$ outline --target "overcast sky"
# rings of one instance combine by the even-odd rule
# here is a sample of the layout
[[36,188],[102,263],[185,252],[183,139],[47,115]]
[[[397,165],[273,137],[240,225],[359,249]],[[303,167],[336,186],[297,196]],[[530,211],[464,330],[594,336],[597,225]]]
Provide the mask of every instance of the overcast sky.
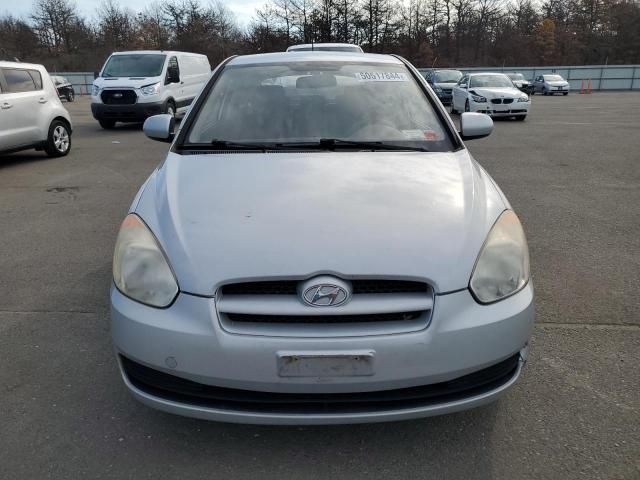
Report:
[[[230,10],[234,12],[238,20],[241,25],[246,25],[253,15],[256,7],[260,7],[265,4],[265,0],[227,0],[223,2]],[[4,14],[9,13],[15,16],[26,17],[31,13],[33,1],[29,0],[0,0],[0,14]],[[101,3],[101,0],[74,0],[80,12],[83,16],[90,18],[94,18],[97,9]],[[119,0],[118,3],[122,6],[126,6],[137,12],[142,10],[153,0]],[[201,0],[201,4],[207,4],[209,0]]]

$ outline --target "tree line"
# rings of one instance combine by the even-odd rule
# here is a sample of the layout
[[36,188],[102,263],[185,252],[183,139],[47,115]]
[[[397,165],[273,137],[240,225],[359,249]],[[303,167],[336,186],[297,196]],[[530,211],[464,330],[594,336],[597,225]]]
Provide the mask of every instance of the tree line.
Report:
[[73,0],[35,0],[31,14],[24,19],[5,14],[0,19],[0,59],[42,63],[53,71],[97,71],[111,51],[143,49],[171,49],[205,53],[213,66],[230,55],[282,51],[292,44],[318,42],[347,42],[361,45],[368,52],[401,54],[418,66],[464,66],[618,64],[640,63],[640,3],[635,0],[542,0],[542,4],[529,0],[270,0],[257,11],[248,25],[241,27],[230,9],[220,0],[207,3],[197,0],[170,0],[151,2],[143,11],[135,12],[113,0],[104,0],[91,19],[79,14]]

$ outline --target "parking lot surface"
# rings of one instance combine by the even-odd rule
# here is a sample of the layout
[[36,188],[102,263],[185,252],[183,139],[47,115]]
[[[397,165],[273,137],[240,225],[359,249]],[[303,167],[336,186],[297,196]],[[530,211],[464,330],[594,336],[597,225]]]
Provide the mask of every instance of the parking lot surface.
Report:
[[459,414],[388,424],[321,427],[276,427],[221,424],[183,418],[154,411],[130,398],[119,376],[109,337],[108,293],[111,280],[111,257],[118,228],[137,189],[166,152],[168,145],[146,139],[137,125],[104,132],[91,117],[86,97],[67,105],[75,124],[72,151],[67,157],[52,160],[33,150],[0,158],[0,479],[240,478],[283,479],[373,478],[390,479],[640,479],[640,150],[640,93],[619,92],[533,98],[532,111],[525,122],[497,121],[491,137],[467,143],[473,154],[497,181],[520,216],[528,236],[537,301],[537,317],[528,364],[520,381],[496,404]]

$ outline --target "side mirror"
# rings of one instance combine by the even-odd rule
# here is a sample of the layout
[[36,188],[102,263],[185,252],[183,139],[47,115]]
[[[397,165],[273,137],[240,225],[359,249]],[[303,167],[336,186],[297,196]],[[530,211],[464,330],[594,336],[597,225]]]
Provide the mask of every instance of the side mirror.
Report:
[[459,88],[465,89],[469,88],[467,86],[467,84],[462,84],[458,86],[460,87]]
[[179,71],[177,69],[173,68],[169,68],[167,71],[167,84],[174,83],[179,83],[180,81]]
[[493,129],[493,122],[490,116],[480,113],[465,112],[460,115],[460,134],[463,140],[469,140],[486,137],[486,136],[490,135]]
[[173,116],[168,114],[161,114],[152,116],[146,119],[143,126],[143,130],[146,136],[154,140],[165,142],[171,142],[174,137],[175,120]]

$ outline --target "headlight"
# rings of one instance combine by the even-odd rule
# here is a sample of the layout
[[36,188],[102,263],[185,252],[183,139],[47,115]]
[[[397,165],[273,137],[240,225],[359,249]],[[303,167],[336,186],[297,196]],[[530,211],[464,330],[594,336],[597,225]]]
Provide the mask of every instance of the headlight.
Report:
[[178,287],[177,282],[165,256],[153,234],[142,220],[136,214],[129,214],[122,223],[116,243],[113,261],[113,276],[116,287],[125,295],[135,300],[148,305],[161,308],[170,305],[178,294]]
[[159,92],[160,88],[160,82],[157,83],[141,87],[141,92],[145,95],[151,95],[156,94]]
[[473,94],[471,94],[473,100],[477,103],[486,103],[487,101],[488,100],[484,97]]
[[523,96],[518,98],[518,102],[527,102],[529,101],[529,97],[527,96]]
[[470,289],[479,303],[491,303],[512,295],[522,289],[528,282],[530,273],[528,248],[523,229],[517,216],[513,211],[507,210],[501,214],[489,233],[478,257],[470,281]]
[[98,86],[94,85],[92,85],[92,96],[98,96],[100,91],[100,88]]

